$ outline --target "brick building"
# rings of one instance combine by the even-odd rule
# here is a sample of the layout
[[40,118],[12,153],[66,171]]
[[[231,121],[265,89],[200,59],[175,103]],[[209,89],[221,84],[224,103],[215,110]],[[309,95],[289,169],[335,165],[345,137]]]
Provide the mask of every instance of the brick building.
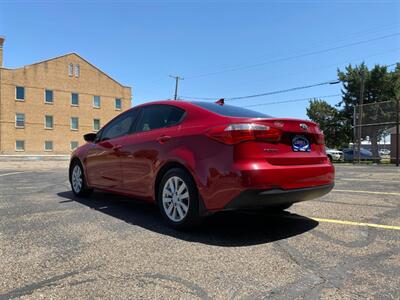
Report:
[[4,38],[0,37],[0,154],[68,154],[75,148],[83,143],[83,134],[96,131],[113,117],[131,107],[131,88],[122,85],[75,53],[68,54],[15,69],[3,68],[3,48]]

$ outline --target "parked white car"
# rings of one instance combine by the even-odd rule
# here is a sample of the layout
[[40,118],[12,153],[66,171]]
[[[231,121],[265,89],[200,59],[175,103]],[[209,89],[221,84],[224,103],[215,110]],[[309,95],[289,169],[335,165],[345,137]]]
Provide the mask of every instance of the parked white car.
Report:
[[338,161],[343,160],[343,152],[335,149],[326,148],[326,153],[330,161]]
[[390,155],[391,151],[388,149],[383,149],[379,150],[379,155],[382,156],[386,156]]

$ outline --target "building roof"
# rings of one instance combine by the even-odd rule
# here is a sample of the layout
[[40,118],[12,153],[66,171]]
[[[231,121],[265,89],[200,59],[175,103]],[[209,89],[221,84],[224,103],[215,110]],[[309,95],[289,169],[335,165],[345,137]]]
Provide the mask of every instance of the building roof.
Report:
[[100,72],[113,81],[119,85],[123,87],[130,88],[129,86],[126,86],[122,84],[113,78],[103,71],[93,64],[88,61],[78,54],[74,52],[73,52],[55,57],[48,59],[40,61],[30,64],[26,65],[22,67],[14,68],[4,68],[3,66],[3,69],[15,70],[20,69],[27,67],[36,65],[51,61],[59,59],[70,55],[74,55],[81,59]]

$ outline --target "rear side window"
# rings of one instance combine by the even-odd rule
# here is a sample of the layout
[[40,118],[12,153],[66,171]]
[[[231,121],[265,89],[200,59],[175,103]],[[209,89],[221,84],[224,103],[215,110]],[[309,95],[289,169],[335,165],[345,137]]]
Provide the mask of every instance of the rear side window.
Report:
[[235,106],[226,104],[222,105],[211,102],[206,102],[196,101],[192,102],[190,102],[202,108],[217,114],[230,117],[236,117],[257,118],[271,118],[271,116],[258,112],[240,107]]
[[138,132],[152,130],[172,126],[180,122],[184,114],[184,110],[173,106],[167,105],[150,105],[142,108],[141,113],[139,119],[137,123],[136,130]]

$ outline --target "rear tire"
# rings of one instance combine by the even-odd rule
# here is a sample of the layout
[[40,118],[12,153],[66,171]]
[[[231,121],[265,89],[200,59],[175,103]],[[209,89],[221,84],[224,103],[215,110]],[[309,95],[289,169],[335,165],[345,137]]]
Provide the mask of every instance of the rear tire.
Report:
[[75,196],[81,197],[85,197],[90,196],[90,195],[93,191],[93,189],[92,189],[87,186],[87,182],[84,173],[83,168],[80,162],[76,160],[71,164],[69,175],[70,182],[72,190]]
[[199,200],[197,188],[191,176],[185,171],[179,168],[174,168],[166,172],[159,184],[158,195],[158,203],[160,211],[165,221],[172,227],[180,230],[192,228],[200,223],[201,219],[199,215]]

